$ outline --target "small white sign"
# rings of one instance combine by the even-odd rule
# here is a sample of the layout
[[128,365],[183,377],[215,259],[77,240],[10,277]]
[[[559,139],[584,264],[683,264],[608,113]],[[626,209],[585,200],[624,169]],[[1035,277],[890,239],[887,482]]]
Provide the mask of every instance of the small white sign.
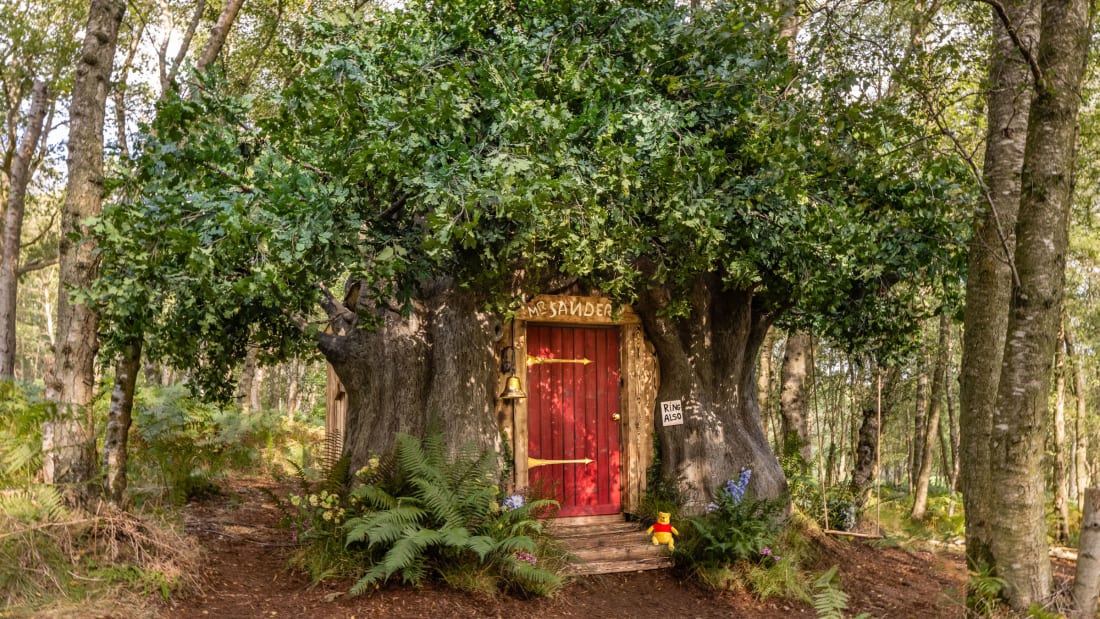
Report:
[[684,420],[683,415],[682,400],[675,400],[673,401],[661,402],[662,426],[682,425]]

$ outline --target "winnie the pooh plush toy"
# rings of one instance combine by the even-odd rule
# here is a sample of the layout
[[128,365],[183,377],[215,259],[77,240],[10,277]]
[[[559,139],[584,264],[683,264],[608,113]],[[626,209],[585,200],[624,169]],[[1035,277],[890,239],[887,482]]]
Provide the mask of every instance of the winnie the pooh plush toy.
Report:
[[658,512],[657,522],[651,526],[646,531],[647,535],[652,535],[652,545],[666,544],[670,552],[675,548],[673,535],[679,535],[678,530],[670,524],[670,513],[664,512]]

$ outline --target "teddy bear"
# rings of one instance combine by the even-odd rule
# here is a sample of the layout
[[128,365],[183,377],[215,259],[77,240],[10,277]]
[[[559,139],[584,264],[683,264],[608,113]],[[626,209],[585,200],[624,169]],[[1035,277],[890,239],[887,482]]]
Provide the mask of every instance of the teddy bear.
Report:
[[675,548],[673,535],[679,535],[678,530],[670,524],[670,513],[666,512],[658,512],[657,522],[651,526],[646,531],[647,535],[652,535],[652,545],[667,544],[669,551],[673,551]]

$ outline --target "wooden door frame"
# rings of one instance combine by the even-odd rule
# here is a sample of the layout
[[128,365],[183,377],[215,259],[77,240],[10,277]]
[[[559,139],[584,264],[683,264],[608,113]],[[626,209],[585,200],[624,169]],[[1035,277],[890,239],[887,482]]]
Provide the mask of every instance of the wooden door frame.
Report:
[[[538,295],[520,310],[512,325],[505,325],[501,347],[513,345],[515,349],[516,374],[527,389],[526,342],[526,325],[530,323],[581,327],[604,326],[618,327],[620,360],[620,458],[622,469],[620,476],[621,508],[626,513],[636,513],[646,486],[646,474],[653,458],[653,419],[657,390],[659,383],[658,368],[652,345],[646,340],[639,316],[629,307],[614,308],[609,298],[596,297]],[[527,399],[519,399],[509,402],[497,401],[498,418],[505,437],[512,447],[515,488],[522,489],[529,487]],[[502,391],[507,377],[502,374],[498,394]]]

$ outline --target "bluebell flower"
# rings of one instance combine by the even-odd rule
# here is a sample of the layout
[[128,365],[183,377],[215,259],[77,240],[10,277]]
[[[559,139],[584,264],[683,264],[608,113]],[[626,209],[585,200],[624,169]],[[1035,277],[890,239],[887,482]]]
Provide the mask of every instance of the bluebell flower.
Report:
[[727,494],[731,497],[734,505],[739,505],[743,499],[751,476],[751,469],[742,468],[739,477],[736,481],[732,480],[727,480],[724,489]]

